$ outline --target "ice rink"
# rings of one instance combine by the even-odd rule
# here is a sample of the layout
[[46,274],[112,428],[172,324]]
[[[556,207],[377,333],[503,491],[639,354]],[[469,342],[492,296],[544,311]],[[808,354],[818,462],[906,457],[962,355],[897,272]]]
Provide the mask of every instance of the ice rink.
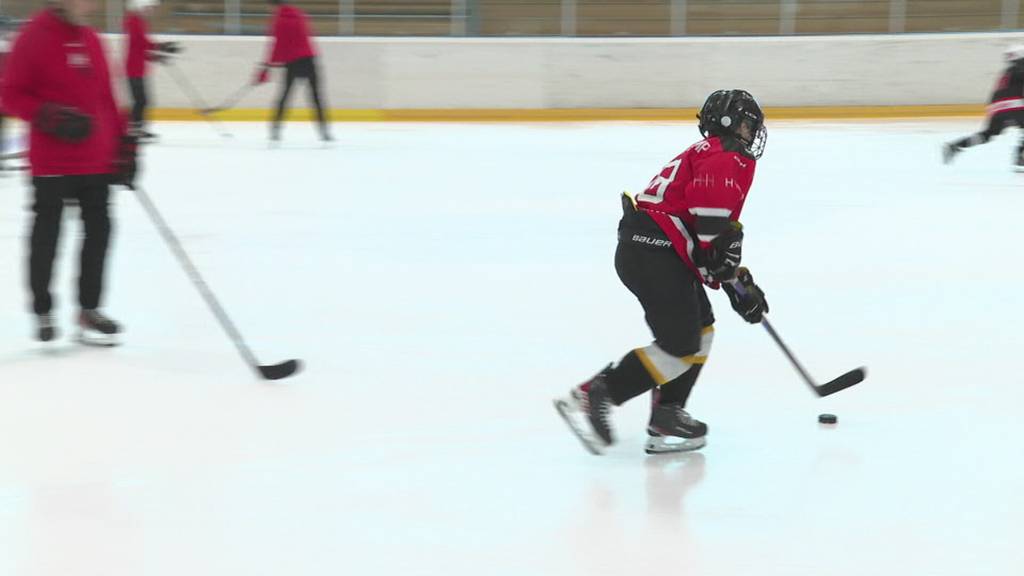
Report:
[[[665,163],[699,138],[694,124],[337,124],[335,146],[324,148],[309,124],[289,124],[281,148],[268,149],[264,124],[225,124],[231,139],[200,123],[156,125],[163,140],[144,149],[140,182],[157,204],[263,363],[302,358],[307,370],[287,381],[261,383],[249,372],[130,192],[118,191],[105,309],[126,326],[123,347],[88,349],[70,343],[78,230],[76,211],[67,211],[56,291],[64,338],[48,348],[34,342],[23,273],[30,193],[23,174],[0,179],[0,449],[0,574],[21,576],[544,575],[829,576],[1011,574],[1024,568],[1018,531],[1024,507],[1021,437],[1022,281],[1016,254],[1023,241],[1024,176],[1010,170],[1016,133],[962,153],[950,167],[940,164],[941,142],[979,129],[980,120],[880,122],[771,122],[769,140],[744,212],[745,261],[766,293],[775,328],[822,382],[860,365],[869,367],[865,383],[824,400],[814,397],[761,328],[742,323],[721,293],[710,294],[718,317],[715,345],[688,407],[711,427],[706,449],[689,455],[644,455],[648,400],[641,396],[613,414],[619,442],[604,458],[586,454],[553,409],[550,400],[650,339],[640,307],[618,280],[612,264],[621,190],[640,191]],[[837,427],[818,425],[821,411],[839,415]]]

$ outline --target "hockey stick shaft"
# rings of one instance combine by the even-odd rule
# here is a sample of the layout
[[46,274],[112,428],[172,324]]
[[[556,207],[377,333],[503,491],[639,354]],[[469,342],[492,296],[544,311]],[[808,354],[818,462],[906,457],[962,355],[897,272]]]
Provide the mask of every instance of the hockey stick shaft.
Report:
[[222,129],[219,123],[201,112],[207,108],[204,100],[195,87],[177,67],[172,60],[167,63],[166,68],[175,82],[186,96],[192,103],[194,109],[200,111],[200,115],[210,124],[210,126],[222,136],[230,136],[227,132]]
[[[828,396],[857,384],[864,380],[867,371],[863,367],[852,370],[822,385],[818,385],[781,338],[766,316],[762,315],[760,323],[797,371],[808,386],[820,397]],[[729,284],[741,295],[746,295],[747,292],[741,282],[733,281]]]
[[139,187],[134,187],[135,194],[162,237],[168,245],[216,318],[236,347],[245,362],[262,377],[267,377],[267,371],[261,367],[255,356],[244,340],[241,334],[201,275],[189,256],[146,192]]
[[230,109],[234,107],[246,94],[254,88],[254,84],[247,82],[217,106],[200,111],[204,114],[210,114]]
[[817,391],[817,386],[813,379],[795,356],[781,338],[766,317],[762,316],[761,325],[762,325],[806,383]]

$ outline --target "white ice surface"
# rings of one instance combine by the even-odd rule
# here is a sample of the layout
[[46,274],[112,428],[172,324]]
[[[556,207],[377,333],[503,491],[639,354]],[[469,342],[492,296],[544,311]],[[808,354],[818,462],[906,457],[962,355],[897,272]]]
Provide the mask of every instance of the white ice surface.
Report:
[[[300,357],[308,369],[293,380],[263,384],[252,377],[129,192],[117,191],[106,309],[127,326],[123,348],[86,350],[65,342],[44,349],[32,341],[22,269],[30,192],[20,175],[0,180],[0,506],[0,574],[21,576],[542,575],[1006,575],[1024,566],[1019,530],[1024,504],[1021,438],[1021,229],[1024,177],[1010,171],[1014,134],[966,152],[949,168],[939,162],[939,143],[979,128],[974,120],[894,123],[774,123],[743,218],[747,232],[744,259],[766,291],[775,325],[815,377],[826,380],[864,363],[870,372],[864,384],[824,400],[812,396],[762,329],[740,322],[722,294],[711,294],[719,321],[714,350],[689,405],[710,426],[709,445],[699,454],[647,457],[642,452],[648,400],[641,397],[614,413],[620,443],[602,458],[584,452],[551,407],[550,400],[650,338],[639,306],[617,279],[612,265],[620,190],[640,190],[662,165],[698,137],[692,124],[535,125],[338,124],[336,146],[324,150],[309,125],[288,125],[282,149],[267,149],[264,125],[230,124],[230,140],[199,124],[161,124],[162,143],[145,149],[142,182],[264,363]],[[56,291],[65,334],[73,312],[77,222],[68,213]],[[819,427],[819,412],[838,413],[838,427]]]

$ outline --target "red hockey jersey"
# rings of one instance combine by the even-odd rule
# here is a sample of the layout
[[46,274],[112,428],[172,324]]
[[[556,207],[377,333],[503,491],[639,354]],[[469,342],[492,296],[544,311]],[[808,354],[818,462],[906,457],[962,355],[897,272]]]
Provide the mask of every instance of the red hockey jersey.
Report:
[[[7,62],[4,78],[2,97],[6,110],[32,125],[30,130],[29,159],[33,176],[76,175],[113,173],[120,137],[124,130],[124,124],[114,99],[108,65],[99,36],[90,27],[70,24],[48,9],[37,14],[19,33]],[[32,124],[40,108],[47,103],[70,106],[92,117],[92,132],[84,141],[67,142],[39,130]]]
[[311,42],[309,28],[306,15],[301,9],[287,4],[283,4],[277,8],[269,32],[273,40],[271,51],[266,63],[272,65],[286,64],[304,58],[313,57],[315,53]]
[[141,78],[146,75],[147,57],[150,51],[157,47],[148,37],[148,26],[143,16],[137,12],[131,11],[125,13],[123,24],[124,31],[127,36],[126,61],[126,77],[131,78]]
[[708,285],[716,286],[705,269],[698,265],[699,258],[695,258],[695,250],[706,248],[714,236],[698,234],[697,218],[726,218],[732,221],[738,221],[754,176],[756,161],[737,152],[724,149],[719,138],[710,137],[693,145],[666,165],[651,181],[647,189],[636,197],[637,208],[646,212],[658,225],[670,241],[680,258]]

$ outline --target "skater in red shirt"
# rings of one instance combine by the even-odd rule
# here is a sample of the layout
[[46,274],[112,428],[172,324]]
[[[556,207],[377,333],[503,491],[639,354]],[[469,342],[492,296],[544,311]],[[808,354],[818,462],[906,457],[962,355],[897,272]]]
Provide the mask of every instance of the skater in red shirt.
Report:
[[106,257],[111,228],[108,206],[111,182],[133,186],[135,171],[135,141],[126,134],[125,125],[114,99],[108,64],[99,35],[84,22],[96,10],[97,0],[55,0],[22,27],[9,57],[1,96],[6,109],[29,124],[29,160],[34,190],[34,218],[29,245],[29,281],[39,340],[50,341],[58,335],[53,316],[53,300],[49,290],[64,201],[74,201],[79,207],[84,226],[78,283],[80,337],[87,342],[111,343],[120,330],[118,324],[99,311],[103,288]]
[[271,141],[280,140],[281,123],[285,113],[287,102],[292,86],[297,79],[304,78],[308,80],[312,100],[315,108],[319,125],[321,139],[328,142],[332,139],[325,116],[325,105],[321,96],[321,88],[318,76],[317,56],[311,40],[307,16],[302,10],[282,0],[269,0],[271,4],[277,6],[269,31],[272,41],[269,57],[258,68],[254,83],[261,84],[269,81],[269,67],[283,66],[286,71],[285,81],[279,98],[274,119],[271,128]]
[[635,199],[623,195],[623,216],[619,223],[615,267],[621,281],[639,299],[655,342],[628,352],[615,367],[610,365],[586,383],[572,389],[567,397],[556,400],[555,406],[589,451],[599,454],[615,442],[609,417],[611,408],[654,389],[646,452],[655,453],[694,450],[704,446],[708,426],[691,416],[685,408],[691,391],[708,356],[712,340],[714,316],[704,287],[724,288],[735,311],[747,322],[758,323],[768,308],[764,295],[747,269],[740,267],[743,236],[739,218],[766,140],[763,112],[752,96],[743,90],[718,90],[708,97],[699,114],[699,129],[703,138],[667,164]]
[[146,129],[145,111],[150,101],[146,81],[149,61],[164,62],[172,54],[176,54],[181,50],[177,42],[153,42],[148,34],[148,22],[159,4],[158,0],[132,0],[129,5],[131,9],[124,14],[123,27],[127,37],[126,60],[126,75],[133,104],[131,113],[132,131],[141,139],[154,139],[155,135]]

